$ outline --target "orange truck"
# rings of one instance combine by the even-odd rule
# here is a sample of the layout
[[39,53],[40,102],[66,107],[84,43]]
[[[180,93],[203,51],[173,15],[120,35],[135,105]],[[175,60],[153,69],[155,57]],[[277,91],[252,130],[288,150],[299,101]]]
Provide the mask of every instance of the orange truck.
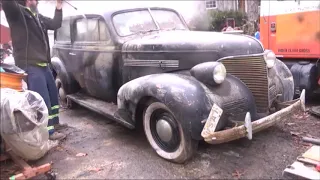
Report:
[[305,0],[262,0],[260,7],[260,32],[261,36],[260,39],[265,49],[271,49],[276,54],[277,58],[283,61],[290,69],[293,75],[295,86],[295,93],[299,95],[302,89],[306,89],[307,95],[313,95],[320,92],[320,36],[320,1],[312,0],[311,1]]

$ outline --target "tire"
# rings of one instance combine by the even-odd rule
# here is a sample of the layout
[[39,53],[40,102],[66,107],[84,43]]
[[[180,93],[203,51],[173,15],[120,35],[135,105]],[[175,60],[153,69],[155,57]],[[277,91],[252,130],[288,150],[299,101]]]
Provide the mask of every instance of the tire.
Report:
[[74,104],[71,100],[67,99],[66,95],[67,95],[62,85],[62,82],[60,78],[58,77],[60,76],[56,76],[55,83],[58,91],[58,95],[59,99],[61,104],[62,102],[62,107],[73,109],[75,106],[75,102]]
[[[173,114],[167,106],[162,103],[158,102],[152,102],[146,109],[143,116],[143,123],[144,131],[149,142],[152,147],[156,152],[159,156],[169,161],[177,163],[184,163],[190,159],[191,159],[194,153],[197,150],[198,142],[199,141],[193,140],[190,133],[183,129],[182,125],[176,120]],[[168,134],[172,134],[168,136]]]

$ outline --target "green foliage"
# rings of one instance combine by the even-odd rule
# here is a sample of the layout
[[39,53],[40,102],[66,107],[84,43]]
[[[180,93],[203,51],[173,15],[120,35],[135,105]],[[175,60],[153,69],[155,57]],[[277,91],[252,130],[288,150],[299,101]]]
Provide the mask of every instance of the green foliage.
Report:
[[245,12],[231,10],[227,11],[215,10],[212,11],[208,11],[209,16],[211,24],[210,29],[210,30],[217,31],[221,31],[223,28],[226,22],[226,18],[234,18],[236,26],[237,27],[242,26],[243,22],[242,19],[246,19],[247,20],[248,18]]

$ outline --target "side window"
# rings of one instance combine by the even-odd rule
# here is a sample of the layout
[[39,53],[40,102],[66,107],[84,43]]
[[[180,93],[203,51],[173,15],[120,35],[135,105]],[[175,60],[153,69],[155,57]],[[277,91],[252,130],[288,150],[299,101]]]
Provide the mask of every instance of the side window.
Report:
[[75,41],[84,41],[86,40],[85,35],[86,37],[87,27],[87,23],[85,19],[80,19],[76,21],[76,28]]
[[71,42],[70,29],[70,21],[68,20],[64,20],[62,23],[61,27],[57,30],[56,39],[57,42]]
[[76,21],[76,32],[75,41],[98,42],[96,41],[108,41],[110,38],[106,24],[102,19],[95,18],[93,19],[80,19]]

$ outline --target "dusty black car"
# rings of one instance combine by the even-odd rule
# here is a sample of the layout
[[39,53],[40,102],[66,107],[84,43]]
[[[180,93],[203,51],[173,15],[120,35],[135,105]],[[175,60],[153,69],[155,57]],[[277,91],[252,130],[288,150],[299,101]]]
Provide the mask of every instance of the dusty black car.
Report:
[[209,32],[190,31],[181,15],[174,10],[165,8],[138,8],[109,11],[99,13],[74,16],[64,18],[61,28],[55,32],[55,43],[53,49],[52,65],[57,75],[56,82],[62,100],[70,100],[114,120],[131,129],[136,128],[141,122],[149,142],[154,149],[162,158],[175,162],[182,163],[190,158],[197,147],[198,141],[203,140],[212,144],[222,143],[245,137],[252,138],[252,134],[272,125],[293,111],[300,108],[304,109],[304,91],[299,99],[293,101],[294,89],[293,80],[291,72],[281,61],[277,60],[273,52],[264,49],[260,42],[250,36]]

